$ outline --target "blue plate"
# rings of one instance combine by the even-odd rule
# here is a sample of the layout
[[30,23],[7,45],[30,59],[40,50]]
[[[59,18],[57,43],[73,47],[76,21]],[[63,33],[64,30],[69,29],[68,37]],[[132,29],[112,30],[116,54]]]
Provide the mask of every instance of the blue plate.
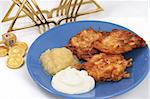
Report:
[[79,32],[84,29],[87,29],[91,27],[95,29],[95,30],[110,31],[115,28],[115,29],[119,29],[132,31],[126,28],[112,23],[99,21],[78,21],[80,22],[75,22],[62,25],[49,30],[36,39],[30,48],[27,57],[27,64],[28,70],[31,76],[36,83],[43,88],[49,92],[55,95],[60,96],[67,98],[74,99],[74,98],[79,99],[84,98],[88,99],[99,98],[108,98],[125,93],[126,92],[127,92],[138,85],[145,77],[148,73],[150,64],[149,59],[149,49],[147,46],[143,48],[139,48],[125,54],[125,57],[128,58],[132,57],[133,59],[133,66],[127,69],[127,71],[131,73],[131,77],[127,79],[124,79],[120,81],[116,82],[109,82],[97,83],[94,89],[91,91],[87,93],[78,95],[72,95],[66,94],[59,92],[52,88],[51,84],[50,84],[52,77],[45,72],[42,67],[39,61],[39,58],[41,54],[42,53],[46,50],[50,48],[62,47],[66,45],[71,37],[78,33]]

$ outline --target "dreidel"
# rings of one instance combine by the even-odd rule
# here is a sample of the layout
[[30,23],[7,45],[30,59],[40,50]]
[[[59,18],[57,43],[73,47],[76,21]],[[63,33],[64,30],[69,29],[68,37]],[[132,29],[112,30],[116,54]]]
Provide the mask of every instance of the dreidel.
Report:
[[16,42],[16,35],[12,33],[6,33],[2,35],[3,43],[8,47],[12,47]]

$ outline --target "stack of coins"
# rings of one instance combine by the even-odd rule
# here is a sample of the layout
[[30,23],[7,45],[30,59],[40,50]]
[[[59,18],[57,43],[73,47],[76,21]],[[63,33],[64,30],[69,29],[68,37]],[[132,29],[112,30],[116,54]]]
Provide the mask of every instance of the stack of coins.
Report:
[[22,66],[24,62],[24,58],[23,58],[26,52],[27,48],[27,44],[24,42],[17,42],[9,49],[8,53],[8,57],[9,56],[7,60],[7,65],[9,68],[16,69]]
[[22,66],[24,62],[24,58],[23,58],[25,54],[28,47],[26,43],[24,42],[17,42],[15,34],[10,33],[6,33],[2,35],[3,41],[0,41],[0,44],[4,44],[0,46],[0,57],[3,57],[8,55],[7,64],[8,67],[12,69],[16,69]]

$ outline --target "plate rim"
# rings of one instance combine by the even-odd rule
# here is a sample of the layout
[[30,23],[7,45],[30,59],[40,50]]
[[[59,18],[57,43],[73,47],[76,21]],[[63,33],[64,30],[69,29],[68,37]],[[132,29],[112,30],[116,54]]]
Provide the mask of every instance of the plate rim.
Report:
[[[71,95],[63,93],[64,94],[56,93],[50,90],[39,82],[33,75],[31,71],[28,63],[29,61],[29,56],[30,50],[36,41],[42,37],[42,36],[50,31],[54,31],[52,30],[59,28],[60,26],[64,26],[66,25],[80,23],[85,22],[83,23],[88,22],[105,23],[115,25],[123,28],[136,34],[136,33],[129,29],[121,25],[114,23],[106,21],[92,20],[84,20],[80,21],[72,22],[60,25],[52,28],[42,34],[34,40],[29,49],[27,54],[26,61],[27,68],[28,72],[30,75],[30,76],[35,83],[41,88],[46,89],[44,90],[56,96],[62,97],[65,98],[79,99],[83,99],[85,98],[87,99],[88,97],[75,97],[71,97]],[[148,67],[148,68],[147,70],[141,78],[142,79],[139,79],[136,83],[124,90],[114,94],[108,96],[100,97],[94,97],[95,98],[101,98],[106,99],[104,98],[109,98],[121,95],[122,94],[126,93],[130,91],[136,87],[145,79],[149,72],[150,66],[150,61]],[[148,56],[150,56],[150,51],[149,47],[147,47],[148,49]],[[89,97],[90,98],[94,98],[93,97]]]

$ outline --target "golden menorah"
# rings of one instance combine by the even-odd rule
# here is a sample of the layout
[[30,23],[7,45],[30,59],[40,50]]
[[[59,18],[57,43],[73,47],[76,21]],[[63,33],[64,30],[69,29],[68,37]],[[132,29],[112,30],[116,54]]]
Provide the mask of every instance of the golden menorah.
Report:
[[[54,8],[51,10],[41,10],[36,1],[34,0],[13,0],[13,2],[5,16],[2,21],[2,22],[11,21],[13,21],[12,22],[9,27],[8,32],[24,29],[36,26],[40,27],[42,25],[44,29],[44,31],[46,31],[46,27],[50,28],[50,24],[52,24],[56,26],[61,24],[63,22],[67,23],[70,22],[76,21],[76,18],[80,16],[89,14],[101,11],[103,11],[103,8],[94,0],[60,0],[58,7]],[[31,24],[27,24],[29,25],[21,27],[17,28],[14,28],[14,25],[17,19],[22,18],[24,17],[28,17],[32,20]],[[88,7],[89,10],[84,12],[85,11],[80,11],[80,8],[84,5],[89,5],[87,4],[94,5],[94,9],[92,10],[91,11]],[[15,6],[15,5],[19,6],[19,8],[15,16],[11,17],[9,17],[11,12]],[[56,21],[54,19],[56,17],[60,19]],[[21,12],[24,12],[24,14],[20,15]]]

